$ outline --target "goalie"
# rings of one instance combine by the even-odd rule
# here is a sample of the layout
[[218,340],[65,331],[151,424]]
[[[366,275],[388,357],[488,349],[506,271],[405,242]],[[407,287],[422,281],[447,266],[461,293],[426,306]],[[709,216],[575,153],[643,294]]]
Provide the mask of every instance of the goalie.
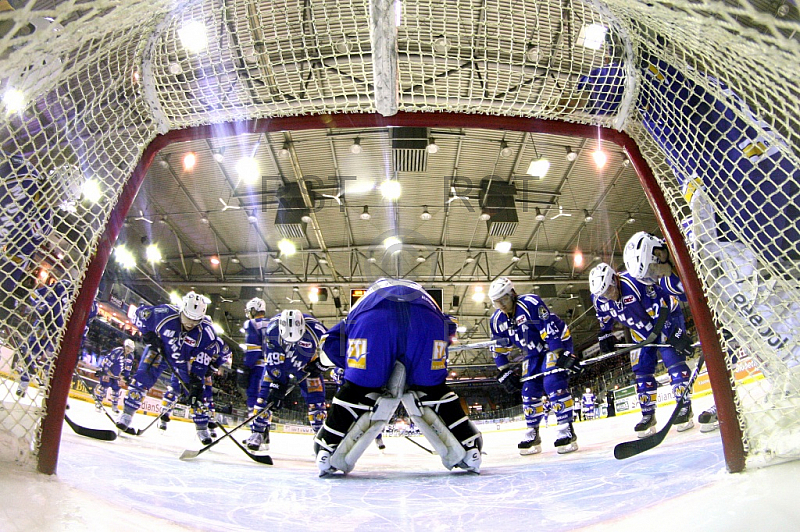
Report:
[[448,470],[455,467],[478,473],[480,469],[482,441],[481,434],[465,414],[459,398],[445,383],[447,372],[447,349],[456,327],[418,283],[400,280],[379,279],[351,309],[347,318],[330,329],[322,341],[323,351],[329,362],[344,369],[344,383],[333,398],[327,419],[315,438],[314,448],[321,477],[338,471],[349,473],[366,448],[384,428],[401,401],[414,422],[440,455],[443,464]]

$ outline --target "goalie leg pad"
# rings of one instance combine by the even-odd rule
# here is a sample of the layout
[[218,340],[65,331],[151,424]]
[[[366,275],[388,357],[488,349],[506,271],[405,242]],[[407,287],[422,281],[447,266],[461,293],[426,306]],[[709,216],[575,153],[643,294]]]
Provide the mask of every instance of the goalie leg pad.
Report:
[[458,467],[478,472],[480,467],[480,453],[483,443],[481,433],[469,419],[461,406],[459,396],[450,390],[446,384],[429,387],[420,387],[403,395],[402,400],[405,408],[416,425],[438,453],[444,466],[448,469]]
[[[314,451],[318,458],[318,463],[323,474],[333,469],[340,469],[345,472],[349,472],[341,462],[337,460],[339,467],[331,463],[332,456],[348,434],[362,417],[369,416],[379,396],[378,390],[357,385],[349,381],[345,382],[333,398],[328,415],[322,427],[314,439]],[[323,465],[319,458],[322,452],[328,453],[325,461],[326,471],[322,470]],[[369,420],[367,419],[359,430],[363,436],[364,429],[369,427]],[[341,451],[339,456],[348,453]]]

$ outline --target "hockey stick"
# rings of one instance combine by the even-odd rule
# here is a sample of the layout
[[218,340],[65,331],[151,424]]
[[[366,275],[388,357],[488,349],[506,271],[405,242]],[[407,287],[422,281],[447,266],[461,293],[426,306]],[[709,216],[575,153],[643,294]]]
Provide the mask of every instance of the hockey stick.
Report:
[[621,443],[615,446],[614,451],[614,455],[616,459],[621,460],[629,458],[651,449],[659,445],[664,440],[675,421],[680,411],[690,394],[693,385],[697,378],[704,363],[704,355],[701,353],[696,367],[689,380],[685,389],[676,402],[676,407],[671,416],[664,427],[656,433],[641,439]]
[[103,429],[93,429],[81,426],[73,422],[66,414],[64,418],[67,423],[74,432],[82,436],[105,441],[114,441],[117,437],[117,432],[115,431]]
[[[179,458],[182,460],[188,460],[193,459],[205,452],[229,436],[233,440],[232,436],[234,432],[247,424],[252,422],[256,417],[261,416],[271,409],[273,402],[270,402],[260,411],[254,414],[229,431],[223,430],[225,435],[221,437],[197,451],[189,450],[185,450]],[[284,393],[284,397],[287,397],[298,384],[304,380],[308,375],[306,374],[303,378],[288,387],[286,392]],[[239,442],[236,442],[250,457],[257,461],[255,457],[259,457],[259,455],[255,455],[243,448]],[[262,458],[267,455],[261,455],[260,458]]]
[[426,447],[415,441],[409,436],[405,436],[405,440],[406,439],[430,454],[437,454],[436,452]]
[[502,338],[498,339],[475,343],[448,347],[448,352],[458,352],[468,350],[476,349],[487,348],[495,346],[504,347],[508,346],[508,339]]
[[[647,337],[639,343],[633,344],[623,344],[624,347],[602,356],[606,358],[613,356],[629,353],[629,352],[649,345],[655,343],[658,339],[669,316],[669,307],[663,305],[660,309],[656,323],[653,329]],[[594,361],[600,360],[602,358],[598,357]]]
[[[106,410],[104,405],[101,405],[101,410],[110,421],[116,426],[116,421]],[[76,372],[75,374],[83,383],[88,389],[92,389],[91,388],[88,383],[83,376]],[[129,427],[123,431],[127,434],[132,435],[138,435],[136,429]]]
[[[648,346],[658,348],[669,348],[674,346],[667,344],[658,344],[652,343],[654,344],[648,344]],[[617,344],[617,346],[622,347],[639,347],[641,344]],[[695,342],[689,347],[696,348],[701,346],[701,342]]]

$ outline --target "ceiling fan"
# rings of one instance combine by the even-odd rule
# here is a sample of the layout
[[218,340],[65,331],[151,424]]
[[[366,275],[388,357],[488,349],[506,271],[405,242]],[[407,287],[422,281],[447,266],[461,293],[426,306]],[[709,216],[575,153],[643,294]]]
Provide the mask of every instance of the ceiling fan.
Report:
[[227,203],[220,197],[221,198],[218,198],[221,204],[223,205],[222,212],[224,212],[229,209],[233,209],[235,210],[240,209],[243,207],[236,205],[231,205]]
[[153,221],[145,217],[145,216],[142,210],[140,210],[139,213],[139,217],[134,218],[134,220],[140,220],[150,224],[153,224]]
[[563,216],[566,217],[570,217],[573,215],[570,213],[565,213],[563,212],[563,208],[560,204],[559,207],[559,213],[552,217],[551,216],[551,220],[553,220]]

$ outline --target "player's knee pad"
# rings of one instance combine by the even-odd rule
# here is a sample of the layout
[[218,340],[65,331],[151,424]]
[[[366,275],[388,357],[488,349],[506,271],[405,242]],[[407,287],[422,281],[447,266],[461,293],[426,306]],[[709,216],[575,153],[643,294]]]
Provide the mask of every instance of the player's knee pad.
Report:
[[459,397],[444,384],[431,387],[420,387],[403,395],[402,402],[413,421],[440,456],[443,464],[449,470],[463,462],[469,448],[481,451],[483,443],[481,433],[469,419],[461,406]]
[[96,399],[101,401],[105,398],[106,392],[106,388],[99,384],[95,387],[94,391],[94,395]]
[[124,402],[125,411],[129,410],[134,412],[139,409],[144,396],[144,390],[134,387],[129,389]]

